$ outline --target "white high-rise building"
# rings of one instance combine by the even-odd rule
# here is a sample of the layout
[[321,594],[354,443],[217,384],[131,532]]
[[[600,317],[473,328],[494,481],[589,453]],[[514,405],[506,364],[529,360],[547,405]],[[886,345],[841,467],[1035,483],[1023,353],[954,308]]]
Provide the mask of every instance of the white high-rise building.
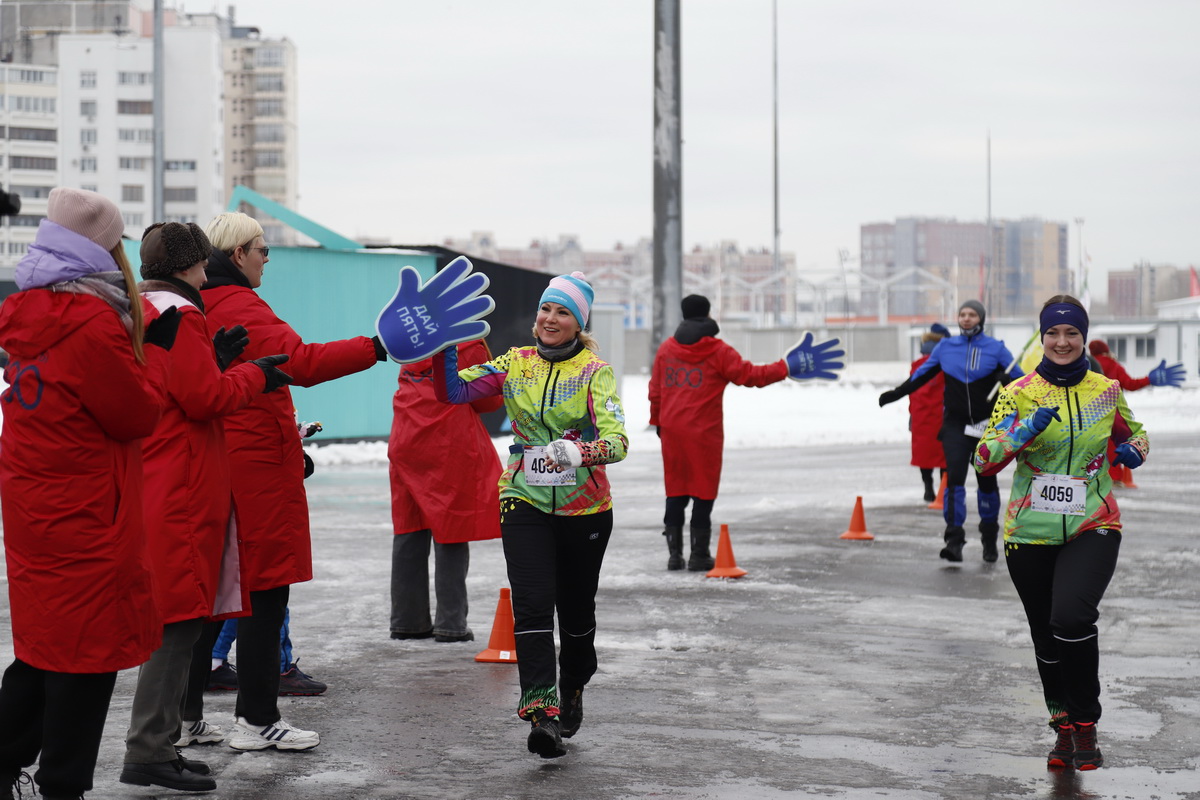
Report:
[[56,68],[37,65],[0,63],[0,190],[17,194],[22,202],[19,215],[0,217],[0,280],[11,279],[12,269],[33,240],[40,220],[45,216],[49,191],[59,184],[59,105]]

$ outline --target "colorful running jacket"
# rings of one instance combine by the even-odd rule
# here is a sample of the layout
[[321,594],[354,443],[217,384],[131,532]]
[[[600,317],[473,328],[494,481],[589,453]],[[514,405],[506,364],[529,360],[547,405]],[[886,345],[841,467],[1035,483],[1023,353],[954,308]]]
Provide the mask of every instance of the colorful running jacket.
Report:
[[[1150,447],[1142,426],[1133,419],[1118,382],[1089,370],[1079,384],[1069,387],[1054,386],[1034,371],[1001,389],[988,427],[978,445],[974,461],[976,470],[985,475],[995,475],[1015,458],[1017,466],[1005,520],[1005,542],[1021,544],[1064,544],[1083,531],[1101,528],[1121,529],[1120,515],[1108,470],[1107,443],[1110,437],[1117,443],[1128,442],[1145,457]],[[1034,477],[1042,473],[1087,479],[1065,488],[1072,492],[1082,490],[1085,498],[1081,515],[1033,510]],[[1038,436],[1027,425],[1038,407],[1057,407],[1061,421],[1054,421]],[[1043,487],[1052,500],[1056,488]],[[1059,499],[1072,496],[1059,489]]]
[[[533,346],[511,349],[489,361],[457,372],[457,351],[450,347],[434,360],[434,378],[439,400],[462,404],[501,393],[512,427],[515,440],[499,483],[501,500],[513,498],[527,501],[544,513],[567,516],[601,513],[613,506],[604,465],[625,459],[628,447],[624,412],[616,390],[615,377],[611,367],[587,348],[562,361],[547,362]],[[576,441],[583,451],[583,465],[576,469],[576,484],[564,486],[529,486],[524,468],[524,445],[544,446],[558,439]]]

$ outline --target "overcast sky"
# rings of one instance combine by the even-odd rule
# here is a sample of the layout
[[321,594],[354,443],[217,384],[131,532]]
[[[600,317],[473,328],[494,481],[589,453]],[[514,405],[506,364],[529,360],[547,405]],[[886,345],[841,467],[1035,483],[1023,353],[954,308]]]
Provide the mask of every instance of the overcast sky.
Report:
[[[1077,217],[1093,264],[1092,294],[1105,295],[1103,272],[1140,261],[1200,266],[1197,211],[1200,182],[1200,3],[1184,0],[1009,0],[1003,3],[919,0],[778,0],[781,249],[796,253],[802,272],[834,271],[839,247],[857,254],[859,224],[914,215],[983,221],[987,211],[986,135],[992,136],[992,209],[994,218],[1040,217],[1069,224],[1071,264],[1077,259]],[[510,247],[573,232],[596,250],[652,235],[653,0],[356,0],[335,4],[293,0],[238,0],[237,21],[295,41],[300,56],[300,212],[350,237],[382,237],[398,243],[435,243],[484,229]],[[744,248],[771,246],[773,238],[771,0],[682,0],[683,235],[685,247],[734,239]],[[185,2],[187,11],[213,10]]]

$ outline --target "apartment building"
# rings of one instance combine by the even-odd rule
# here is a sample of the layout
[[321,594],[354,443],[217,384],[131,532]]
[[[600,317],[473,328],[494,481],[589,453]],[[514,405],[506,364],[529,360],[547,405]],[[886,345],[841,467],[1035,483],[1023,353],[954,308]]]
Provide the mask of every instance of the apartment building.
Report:
[[59,182],[59,104],[56,68],[31,64],[0,63],[0,187],[19,196],[21,201],[21,214],[0,218],[0,280],[10,279],[13,268],[33,240],[40,221],[45,215],[49,193]]

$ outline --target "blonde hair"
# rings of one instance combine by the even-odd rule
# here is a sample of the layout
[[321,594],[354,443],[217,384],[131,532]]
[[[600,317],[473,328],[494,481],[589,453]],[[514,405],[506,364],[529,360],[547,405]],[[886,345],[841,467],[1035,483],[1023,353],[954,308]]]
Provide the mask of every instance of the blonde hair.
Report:
[[219,215],[209,222],[204,231],[214,249],[223,251],[227,255],[231,255],[238,246],[246,246],[255,239],[264,235],[263,228],[257,220],[241,212],[227,212]]
[[[577,333],[576,337],[583,345],[587,349],[595,353],[600,353],[599,343],[591,333],[585,330],[581,329]],[[536,341],[537,333],[536,324],[530,329]]]
[[143,345],[144,331],[144,316],[141,296],[138,290],[136,281],[122,242],[119,241],[112,249],[110,253],[123,277],[130,302],[130,314],[132,322],[132,327],[130,333],[132,345],[136,360],[140,363],[145,363],[145,358]]

